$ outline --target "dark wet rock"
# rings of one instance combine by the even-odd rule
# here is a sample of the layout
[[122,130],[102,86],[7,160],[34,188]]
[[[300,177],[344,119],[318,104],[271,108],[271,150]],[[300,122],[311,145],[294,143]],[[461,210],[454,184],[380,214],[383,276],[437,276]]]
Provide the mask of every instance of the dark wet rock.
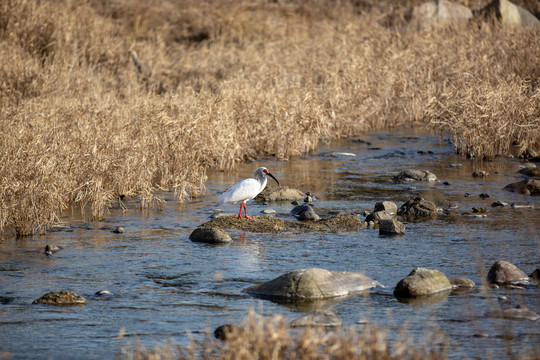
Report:
[[385,211],[390,214],[396,214],[397,212],[397,206],[394,202],[386,201],[381,201],[383,202],[378,202],[375,204],[373,212],[381,211]]
[[311,203],[313,200],[312,196],[307,196],[304,198],[304,202],[307,203]]
[[233,339],[244,335],[245,331],[246,330],[242,327],[237,325],[231,324],[227,324],[217,327],[214,331],[214,337],[220,340],[225,341]]
[[419,196],[418,196],[403,204],[398,210],[398,215],[418,217],[432,217],[437,215],[437,210],[436,206],[433,202],[426,200]]
[[291,271],[265,283],[254,285],[244,290],[253,295],[268,298],[292,300],[297,299],[318,299],[335,297],[348,295],[378,286],[382,286],[379,282],[368,277],[360,273],[343,271],[333,271],[317,268],[310,268]]
[[465,197],[469,197],[472,195],[469,193],[465,193],[464,195]]
[[480,10],[476,11],[478,15],[484,18],[497,19],[502,25],[510,27],[528,27],[530,26],[540,28],[540,20],[529,11],[507,0],[493,0],[493,1]]
[[320,216],[316,214],[312,206],[305,204],[303,205],[299,205],[294,208],[291,212],[292,215],[296,216],[299,220],[306,221],[316,221],[320,220]]
[[434,27],[444,26],[452,23],[461,22],[465,22],[472,18],[472,11],[467,7],[457,3],[446,0],[436,0],[422,3],[414,7],[407,13],[406,18],[413,24],[422,29],[427,29]]
[[526,167],[522,169],[517,172],[520,173],[524,175],[529,177],[540,178],[540,168],[538,167]]
[[59,292],[50,292],[37,299],[32,302],[32,304],[38,304],[61,305],[80,305],[85,304],[89,301],[83,297],[78,295],[71,291],[67,290],[63,290]]
[[405,233],[405,225],[397,220],[393,219],[383,219],[379,220],[379,235],[401,235]]
[[11,303],[14,299],[13,297],[0,296],[0,303],[5,304]]
[[292,321],[289,325],[292,327],[341,327],[342,323],[341,319],[333,312],[329,310],[316,310],[311,312]]
[[484,177],[489,176],[489,173],[487,171],[483,170],[477,170],[472,173],[473,178],[474,177]]
[[59,246],[47,244],[45,248],[44,253],[47,255],[52,255],[62,250],[64,248]]
[[399,282],[394,290],[394,295],[398,298],[409,298],[430,295],[452,290],[452,285],[447,277],[441,272],[437,270],[422,268],[416,268],[405,278]]
[[540,195],[540,180],[532,179],[523,180],[518,182],[512,183],[504,187],[504,190],[515,192],[520,194],[531,195],[536,195],[536,196]]
[[452,294],[460,294],[467,293],[472,291],[476,288],[476,284],[471,280],[467,278],[462,277],[459,277],[455,278],[450,278],[449,281],[451,283],[452,287]]
[[305,199],[306,195],[305,193],[299,190],[291,188],[285,186],[281,186],[283,187],[266,188],[254,199],[265,202],[278,201],[299,201]]
[[190,235],[189,239],[194,242],[200,242],[212,244],[217,244],[228,243],[232,241],[229,235],[224,231],[218,227],[199,227],[193,231]]
[[436,175],[426,170],[410,169],[399,172],[399,174],[394,177],[395,180],[407,182],[414,181],[434,181],[437,179]]
[[367,222],[371,222],[369,221],[376,223],[381,221],[379,220],[390,220],[394,218],[395,216],[391,214],[386,211],[382,210],[383,211],[376,211],[368,215],[365,220]]
[[482,193],[478,196],[483,199],[491,197],[490,196],[490,195],[486,193]]
[[472,209],[473,213],[483,213],[487,212],[487,209],[483,207],[473,207]]
[[536,281],[540,282],[540,268],[535,269],[531,274],[530,277]]
[[117,227],[111,231],[114,233],[121,234],[125,232],[124,228],[122,227]]
[[514,308],[503,309],[501,310],[496,310],[488,312],[489,316],[497,318],[502,318],[512,320],[526,320],[535,321],[540,319],[540,316],[523,305],[519,305]]
[[499,200],[494,202],[490,205],[493,207],[504,207],[510,205],[507,203]]
[[509,262],[503,260],[501,261],[496,261],[492,266],[489,271],[487,275],[487,279],[489,283],[493,284],[502,285],[529,285],[529,279],[527,275],[515,265]]

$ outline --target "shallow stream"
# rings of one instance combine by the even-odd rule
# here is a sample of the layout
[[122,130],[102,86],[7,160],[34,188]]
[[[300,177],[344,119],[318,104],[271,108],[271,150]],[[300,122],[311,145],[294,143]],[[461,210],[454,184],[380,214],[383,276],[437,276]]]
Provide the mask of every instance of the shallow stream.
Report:
[[[332,310],[342,319],[344,325],[361,329],[365,320],[393,332],[405,327],[417,341],[436,329],[443,330],[451,344],[449,355],[453,358],[505,358],[508,349],[537,348],[540,341],[540,322],[500,320],[485,316],[488,310],[525,304],[536,313],[540,313],[540,289],[533,287],[522,290],[483,290],[485,275],[496,260],[510,261],[529,274],[540,265],[540,199],[501,190],[505,185],[520,180],[520,160],[501,157],[489,162],[472,161],[455,155],[449,142],[436,136],[415,133],[410,130],[374,133],[360,138],[321,143],[317,151],[289,161],[270,159],[240,166],[232,173],[210,173],[205,194],[184,205],[178,205],[171,192],[163,194],[166,201],[160,210],[112,210],[104,221],[87,223],[74,214],[61,219],[66,225],[44,235],[21,239],[9,238],[0,242],[0,353],[9,352],[14,359],[111,359],[124,347],[132,347],[135,334],[143,345],[150,348],[172,338],[178,344],[187,345],[189,331],[196,337],[225,323],[239,323],[253,307],[258,313],[280,315],[291,321],[319,305]],[[433,220],[406,223],[406,235],[382,238],[375,229],[339,233],[323,232],[259,234],[227,230],[234,241],[229,245],[213,246],[188,241],[190,233],[216,210],[219,194],[241,179],[250,177],[258,166],[266,166],[284,185],[311,192],[317,199],[314,209],[362,213],[373,209],[375,202],[385,200],[401,204],[418,194],[435,202],[440,209],[458,206],[457,216],[440,215]],[[247,286],[272,279],[288,271],[308,267],[361,272],[385,285],[364,295],[304,306],[285,305],[254,298],[242,292]],[[467,276],[477,284],[477,290],[432,301],[402,303],[391,294],[395,285],[417,266],[441,270],[448,277]],[[89,300],[88,304],[80,306],[31,305],[32,301],[49,292],[69,289]],[[439,180],[435,182],[394,183],[391,177],[408,168],[426,169],[436,174]],[[262,204],[248,202],[248,213],[260,216],[263,209],[272,208],[277,217],[292,221],[290,202]],[[493,208],[489,205],[497,200],[524,205],[533,202],[534,208]],[[477,206],[487,208],[486,218],[479,218],[460,215]],[[45,244],[63,246],[63,250],[51,256],[44,255]],[[238,213],[239,205],[226,204],[220,207],[225,212]],[[472,177],[472,172],[480,169],[491,173],[486,177]],[[122,235],[111,232],[118,225],[126,230]],[[110,290],[110,296],[94,295],[99,290]]]

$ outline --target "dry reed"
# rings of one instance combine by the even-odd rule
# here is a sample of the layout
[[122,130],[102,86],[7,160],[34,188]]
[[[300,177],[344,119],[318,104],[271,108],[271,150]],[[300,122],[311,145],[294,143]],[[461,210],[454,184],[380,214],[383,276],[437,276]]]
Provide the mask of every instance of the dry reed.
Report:
[[202,191],[207,168],[229,169],[244,158],[265,156],[292,157],[315,148],[318,141],[416,122],[432,125],[435,131],[453,134],[458,152],[477,156],[507,154],[515,146],[520,154],[540,139],[540,45],[539,33],[533,29],[505,29],[487,25],[423,31],[387,26],[383,6],[370,9],[325,1],[289,3],[243,2],[150,1],[104,2],[96,0],[48,1],[8,0],[0,2],[0,200],[0,234],[28,235],[48,229],[68,207],[79,207],[92,218],[102,218],[110,206],[124,197],[140,197],[142,207],[158,203],[157,189],[174,189],[180,202]]
[[443,334],[438,332],[425,336],[421,343],[416,343],[404,332],[391,342],[385,332],[374,325],[367,325],[361,330],[351,328],[328,331],[320,328],[307,328],[295,331],[289,328],[282,317],[263,318],[251,311],[241,326],[230,331],[225,342],[212,339],[209,332],[204,340],[195,340],[192,336],[188,346],[181,346],[168,342],[149,350],[136,341],[134,348],[123,348],[116,359],[147,360],[199,359],[244,360],[256,359],[265,360],[278,359],[341,360],[362,360],[377,359],[382,360],[403,359],[447,359],[448,344]]

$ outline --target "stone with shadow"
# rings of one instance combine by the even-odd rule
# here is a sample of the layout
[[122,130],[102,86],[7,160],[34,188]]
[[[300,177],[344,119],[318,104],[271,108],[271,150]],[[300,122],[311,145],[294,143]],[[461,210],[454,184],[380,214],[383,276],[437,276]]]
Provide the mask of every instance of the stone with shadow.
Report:
[[398,282],[394,290],[394,296],[397,298],[411,298],[432,295],[444,292],[450,292],[452,289],[452,285],[447,277],[441,272],[437,270],[422,268],[421,267],[415,269],[405,278]]
[[85,298],[71,291],[67,290],[63,290],[59,292],[50,292],[37,299],[32,302],[32,304],[37,304],[60,305],[82,305],[88,302]]
[[199,227],[193,231],[190,235],[189,239],[194,242],[199,242],[211,244],[219,244],[230,243],[232,240],[230,236],[226,232],[221,229],[217,227]]

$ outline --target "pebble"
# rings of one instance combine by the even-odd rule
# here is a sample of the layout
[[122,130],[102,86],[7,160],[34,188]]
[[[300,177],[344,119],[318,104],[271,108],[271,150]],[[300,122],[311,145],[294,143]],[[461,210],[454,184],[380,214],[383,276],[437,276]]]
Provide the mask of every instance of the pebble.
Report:
[[490,205],[493,207],[504,207],[510,205],[507,203],[499,200],[494,202]]
[[114,233],[120,234],[125,232],[124,228],[120,227],[117,227],[113,230],[111,231]]
[[484,199],[485,198],[489,198],[490,196],[489,194],[485,193],[481,193],[479,196],[479,197]]
[[96,292],[95,295],[100,296],[111,295],[112,293],[110,291],[106,290],[100,290]]
[[449,167],[452,168],[459,168],[463,167],[463,164],[459,163],[455,163],[453,164],[449,164]]
[[276,212],[275,210],[271,209],[266,209],[262,211],[262,213],[267,214],[275,214]]

